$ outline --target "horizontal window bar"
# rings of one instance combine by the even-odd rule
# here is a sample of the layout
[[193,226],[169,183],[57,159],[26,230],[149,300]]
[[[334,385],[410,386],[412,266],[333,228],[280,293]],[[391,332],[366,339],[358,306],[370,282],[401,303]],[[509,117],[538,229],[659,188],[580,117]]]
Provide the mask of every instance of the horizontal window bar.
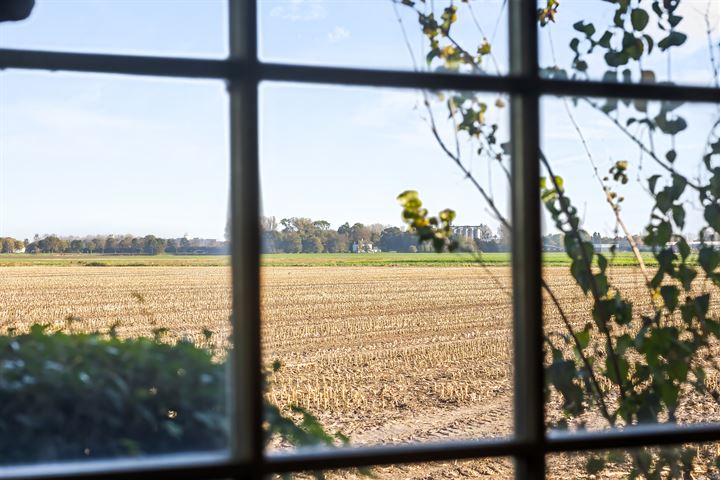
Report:
[[[25,465],[14,467],[0,467],[0,477],[4,480],[67,480],[76,479],[80,480],[99,479],[117,480],[126,479],[150,478],[185,479],[201,479],[220,478],[227,473],[230,466],[229,455],[221,453],[191,453],[183,454],[165,455],[139,459],[130,459],[86,461]],[[237,471],[243,466],[234,465],[232,470]]]
[[512,456],[523,456],[531,451],[531,445],[512,439],[485,439],[448,442],[440,442],[348,448],[344,449],[317,449],[299,450],[295,452],[269,454],[266,458],[268,473],[281,473],[306,470],[323,469],[334,469],[405,463],[417,463],[447,460]]
[[[263,473],[276,473],[320,469],[335,469],[379,465],[507,456],[523,457],[543,447],[511,439],[501,439],[401,445],[339,449],[302,449],[286,453],[274,453],[266,456],[262,465],[257,466]],[[6,468],[0,468],[1,478],[9,480],[86,480],[91,478],[113,480],[144,478],[151,476],[172,479],[194,478],[199,480],[241,476],[252,471],[253,465],[246,463],[229,462],[224,456],[185,455],[135,461],[128,460]],[[663,424],[636,427],[620,430],[584,432],[552,432],[544,444],[544,453],[584,451],[720,441],[720,424],[676,425]]]
[[34,69],[55,71],[59,70],[92,73],[102,73],[199,78],[225,78],[228,74],[228,66],[227,61],[223,60],[157,57],[102,54],[94,54],[0,49],[0,69],[7,68]]
[[704,424],[686,425],[658,424],[638,426],[620,430],[570,432],[552,432],[547,436],[546,451],[551,452],[558,452],[614,449],[689,443],[698,443],[720,441],[720,424]]
[[[306,452],[273,454],[267,457],[267,472],[277,473],[324,468],[346,468],[387,464],[428,462],[446,460],[509,456],[524,456],[543,448],[529,443],[511,439],[419,444],[328,450],[311,450]],[[624,430],[550,433],[547,437],[543,453],[564,452],[690,443],[720,441],[720,424],[704,424],[683,426],[663,424],[629,428]]]
[[363,86],[490,91],[514,93],[534,93],[538,95],[552,95],[680,100],[698,102],[720,103],[720,90],[715,88],[659,84],[614,83],[582,81],[539,79],[532,77],[503,77],[424,72],[377,70],[298,65],[254,63],[255,67],[249,68],[240,60],[219,60],[71,53],[0,49],[0,69],[9,68],[52,70],[198,78],[240,78],[254,77],[259,80],[337,84]]

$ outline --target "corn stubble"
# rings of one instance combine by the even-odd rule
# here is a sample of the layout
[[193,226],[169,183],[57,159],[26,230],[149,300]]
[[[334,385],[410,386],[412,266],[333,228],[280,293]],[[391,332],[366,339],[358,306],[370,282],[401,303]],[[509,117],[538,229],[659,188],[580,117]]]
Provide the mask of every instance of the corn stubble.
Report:
[[[502,267],[267,267],[262,270],[262,350],[266,365],[278,359],[283,367],[271,376],[266,398],[279,406],[299,405],[316,414],[329,431],[343,431],[355,445],[503,436],[512,434],[512,320],[510,268]],[[222,267],[4,267],[0,299],[0,327],[22,331],[34,323],[46,323],[71,331],[106,331],[114,326],[120,336],[159,335],[165,342],[185,338],[214,349],[219,358],[228,346],[230,302],[230,271]],[[451,476],[511,477],[513,468],[507,459],[378,468],[376,473],[389,478],[444,478]],[[573,323],[580,329],[588,320],[591,304],[581,293],[564,267],[545,269],[545,275]],[[617,268],[612,281],[641,305],[647,295],[640,273],[631,268]],[[683,421],[720,419],[711,405],[692,404]],[[545,323],[547,331],[562,331],[562,323],[554,308],[546,301]],[[558,400],[552,396],[547,408],[551,419],[560,411]],[[707,383],[718,384],[717,372],[710,373]],[[600,424],[589,418],[588,425]]]

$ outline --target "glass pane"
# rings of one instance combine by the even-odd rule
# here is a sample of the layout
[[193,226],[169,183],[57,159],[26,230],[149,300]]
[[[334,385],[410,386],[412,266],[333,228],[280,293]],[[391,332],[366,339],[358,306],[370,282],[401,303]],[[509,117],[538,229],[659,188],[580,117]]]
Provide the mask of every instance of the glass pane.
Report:
[[694,478],[711,479],[720,477],[720,444],[710,443],[706,444],[687,444],[680,446],[651,447],[634,449],[617,449],[609,451],[554,454],[547,456],[547,479],[584,478],[609,479],[628,478],[653,478],[676,479]]
[[441,70],[480,74],[501,75],[508,73],[507,2],[500,0],[486,0],[482,2],[454,2],[447,0],[437,2],[349,1],[337,2],[278,0],[260,0],[259,5],[259,39],[260,57],[263,61],[337,66],[432,71]]
[[[617,102],[593,98],[544,98],[542,102],[542,135],[545,213],[546,296],[545,309],[548,397],[547,420],[552,427],[601,429],[643,423],[690,423],[719,421],[718,390],[720,343],[719,305],[720,225],[717,214],[720,149],[720,113],[716,105],[626,100]],[[561,180],[552,182],[549,167]]]
[[545,69],[544,74],[550,77],[567,77],[614,82],[670,82],[703,86],[718,86],[720,66],[720,3],[714,0],[624,1],[587,0],[580,2],[558,2],[554,0],[538,0],[540,24],[539,39],[541,53],[539,65]]
[[0,465],[38,463],[224,449],[227,444],[225,354],[230,327],[230,278],[225,237],[228,199],[228,154],[227,99],[223,82],[134,79],[123,77],[35,73],[3,73],[0,77],[1,166],[0,185],[0,276],[0,419]]
[[[359,480],[367,478],[417,480],[435,480],[451,478],[510,479],[514,478],[512,459],[507,458],[491,458],[487,459],[434,462],[416,464],[379,466],[371,467],[366,469],[340,470],[323,471],[322,474],[329,480],[341,479],[346,480],[355,479]],[[290,474],[290,478],[304,479],[309,478],[317,478],[308,472]],[[273,479],[282,478],[279,476],[272,476]]]
[[212,58],[221,58],[227,56],[227,0],[186,0],[179,2],[170,2],[166,0],[150,0],[141,2],[76,0],[57,0],[53,1],[37,1],[26,19],[18,21],[8,21],[0,23],[0,48],[143,55],[182,56]]
[[[271,83],[261,88],[261,174],[264,216],[263,294],[263,354],[268,370],[275,360],[282,367],[269,376],[267,398],[285,414],[299,419],[297,405],[316,418],[328,433],[341,432],[357,445],[510,435],[512,415],[510,254],[508,230],[502,226],[508,217],[508,159],[500,145],[507,140],[507,109],[495,107],[496,95],[449,92],[427,95],[429,109],[416,91],[307,86]],[[469,113],[481,103],[490,105],[481,125],[479,111]],[[415,193],[405,194],[405,222],[397,196],[411,188]],[[479,189],[495,201],[496,213],[485,203]],[[446,207],[455,209],[457,217],[437,213]],[[430,211],[414,210],[418,197]],[[437,229],[422,226],[436,216]],[[277,439],[270,446],[283,447],[290,444]],[[418,242],[418,232],[428,234],[428,241]],[[448,117],[448,104],[456,104],[452,118]],[[452,241],[458,247],[452,254],[446,251]],[[432,238],[443,253],[434,253]],[[457,143],[452,119],[458,124]],[[417,232],[408,231],[413,220]],[[469,120],[461,126],[463,113]],[[454,161],[458,154],[462,169]]]

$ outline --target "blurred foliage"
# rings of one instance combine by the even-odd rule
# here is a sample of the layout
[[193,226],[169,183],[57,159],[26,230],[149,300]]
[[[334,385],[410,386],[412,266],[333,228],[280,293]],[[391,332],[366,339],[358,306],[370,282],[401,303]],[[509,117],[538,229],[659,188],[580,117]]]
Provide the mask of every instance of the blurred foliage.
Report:
[[[542,203],[564,240],[564,249],[570,261],[570,274],[584,295],[593,301],[583,329],[573,326],[562,313],[562,307],[548,285],[543,285],[565,321],[565,331],[546,333],[546,394],[561,397],[562,419],[548,427],[585,429],[589,413],[602,417],[610,428],[652,423],[678,423],[677,413],[682,404],[698,396],[720,405],[720,393],[706,387],[706,368],[718,366],[712,348],[720,339],[720,321],[710,309],[712,302],[708,282],[720,287],[720,251],[709,241],[720,236],[720,118],[714,123],[696,181],[684,176],[674,166],[681,153],[674,149],[676,135],[689,127],[677,110],[684,102],[608,99],[602,102],[586,98],[574,98],[571,103],[584,102],[617,127],[618,133],[631,139],[666,175],[651,175],[643,185],[653,200],[644,240],[655,258],[653,273],[647,275],[646,289],[651,302],[650,308],[636,308],[636,298],[625,296],[607,274],[612,258],[595,251],[589,233],[584,231],[576,208],[566,193],[562,177],[555,174],[543,152],[537,152],[546,174],[539,187]],[[656,83],[656,73],[645,68],[643,61],[655,50],[666,55],[670,69],[670,52],[687,42],[678,8],[681,0],[605,0],[614,11],[605,25],[581,20],[572,25],[575,33],[568,46],[573,56],[569,70],[555,65],[542,70],[545,78],[587,80],[589,68],[605,70],[602,81]],[[422,32],[428,41],[427,65],[436,70],[489,74],[484,57],[493,51],[485,37],[476,39],[478,55],[469,54],[475,49],[460,45],[453,35],[452,25],[458,21],[458,7],[452,0],[447,7],[422,1],[402,3],[416,11]],[[480,143],[479,155],[490,152],[488,158],[504,168],[510,153],[508,146],[497,142],[498,125],[488,125],[485,120],[492,105],[482,102],[481,94],[449,92],[436,97],[445,104],[457,137]],[[716,456],[700,458],[692,447],[672,447],[660,449],[643,449],[630,453],[633,462],[628,478],[690,478],[695,464],[706,461],[708,470],[717,473]],[[431,241],[438,252],[446,249],[453,239],[447,237],[454,213],[443,223],[428,217],[416,192],[405,192],[398,197],[403,207],[403,219],[421,242]],[[614,188],[629,183],[629,160],[617,161],[602,180],[596,170],[602,193],[620,224],[622,199]],[[511,228],[474,176],[441,139],[425,94],[432,132],[441,147],[479,191],[500,223]],[[705,223],[698,231],[697,263],[690,261],[691,248],[683,233],[689,202],[700,205]],[[561,1],[549,0],[536,12],[540,27],[548,28],[562,20]],[[589,474],[601,472],[610,459],[594,454],[586,466]],[[673,147],[663,155],[656,153],[653,135],[668,137]],[[593,168],[592,156],[567,102],[567,112],[584,145]],[[627,129],[634,124],[647,130],[648,141]],[[472,16],[472,1],[462,1]],[[435,10],[442,11],[441,21],[435,20]]]
[[[16,464],[92,458],[118,457],[225,449],[228,444],[228,422],[226,404],[226,364],[214,360],[211,353],[186,341],[169,344],[158,341],[163,332],[156,332],[156,338],[120,339],[112,328],[108,335],[97,333],[66,333],[51,330],[45,325],[34,325],[28,333],[0,335],[0,464]],[[349,439],[341,434],[329,435],[314,416],[300,407],[290,405],[290,413],[286,415],[276,406],[266,403],[264,407],[266,440],[277,438],[288,445],[299,446],[348,444]],[[277,361],[272,368],[281,368]]]

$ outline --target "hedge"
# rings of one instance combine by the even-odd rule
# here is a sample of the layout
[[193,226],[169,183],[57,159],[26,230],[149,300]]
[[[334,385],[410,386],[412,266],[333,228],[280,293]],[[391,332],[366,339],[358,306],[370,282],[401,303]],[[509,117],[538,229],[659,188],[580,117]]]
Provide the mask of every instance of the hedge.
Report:
[[228,428],[225,405],[225,366],[214,361],[209,352],[184,341],[171,345],[147,338],[121,339],[112,335],[50,333],[45,326],[35,325],[28,334],[0,336],[0,462],[5,464],[123,456],[189,451],[206,451],[224,448],[228,442]]

